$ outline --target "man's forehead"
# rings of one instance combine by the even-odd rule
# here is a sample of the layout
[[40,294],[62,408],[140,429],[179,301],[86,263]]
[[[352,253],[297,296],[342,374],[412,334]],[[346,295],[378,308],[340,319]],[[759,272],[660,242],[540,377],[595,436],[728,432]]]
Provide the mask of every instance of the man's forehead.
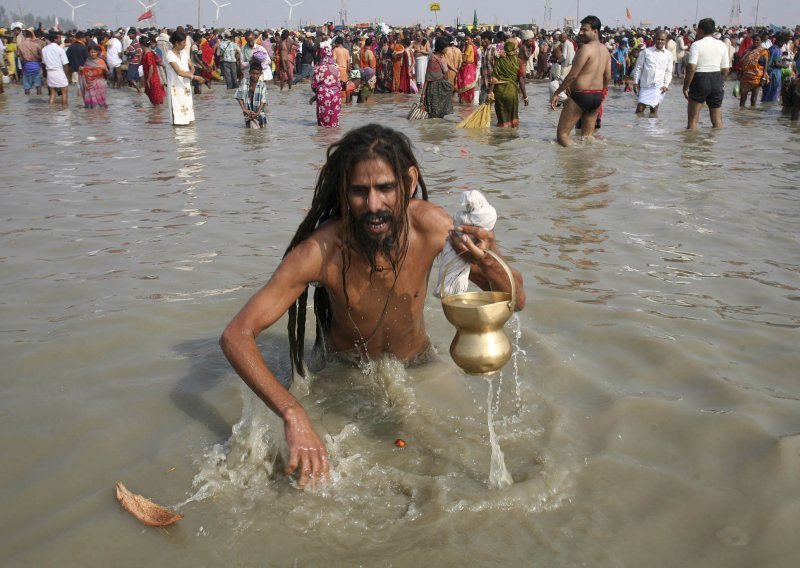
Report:
[[381,158],[370,158],[357,162],[354,166],[350,178],[350,185],[356,185],[365,184],[370,182],[380,184],[396,182],[396,177],[392,168],[387,161]]

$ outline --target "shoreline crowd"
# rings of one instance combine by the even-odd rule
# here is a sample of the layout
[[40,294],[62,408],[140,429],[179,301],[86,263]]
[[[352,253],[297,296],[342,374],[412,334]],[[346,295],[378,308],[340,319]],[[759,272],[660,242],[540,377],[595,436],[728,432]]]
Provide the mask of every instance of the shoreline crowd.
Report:
[[[280,91],[309,81],[319,126],[338,127],[342,105],[365,102],[376,93],[418,93],[420,109],[431,119],[452,114],[454,101],[467,106],[493,102],[499,127],[518,127],[520,99],[527,106],[526,81],[549,81],[553,109],[560,105],[569,111],[569,125],[559,127],[559,143],[569,144],[568,131],[583,122],[582,134],[589,135],[602,123],[602,103],[611,87],[637,93],[637,112],[657,116],[658,106],[673,82],[690,76],[689,84],[710,79],[696,67],[701,44],[707,53],[711,42],[724,61],[715,69],[723,74],[713,80],[723,84],[729,72],[739,80],[733,95],[740,97],[740,106],[762,102],[780,102],[796,121],[800,107],[800,81],[796,78],[800,48],[800,29],[717,26],[708,18],[692,27],[658,28],[609,28],[590,15],[589,36],[582,31],[503,28],[388,27],[360,28],[326,25],[294,30],[247,30],[183,27],[73,30],[68,32],[27,28],[19,21],[0,31],[1,94],[5,85],[19,84],[27,96],[48,87],[50,103],[68,104],[69,85],[77,85],[78,98],[88,108],[108,106],[108,89],[133,88],[146,94],[154,107],[166,102],[174,125],[191,124],[194,120],[193,94],[217,84],[234,91],[247,127],[267,127],[268,84]],[[723,95],[718,84],[714,88],[684,85],[684,94],[689,102],[688,128],[696,127],[692,104],[708,105],[714,127],[722,126],[718,111]],[[595,69],[591,87],[586,89],[591,57],[579,55],[583,48],[596,41],[604,69]],[[570,76],[577,61],[582,66]],[[594,107],[596,113],[579,111]]]

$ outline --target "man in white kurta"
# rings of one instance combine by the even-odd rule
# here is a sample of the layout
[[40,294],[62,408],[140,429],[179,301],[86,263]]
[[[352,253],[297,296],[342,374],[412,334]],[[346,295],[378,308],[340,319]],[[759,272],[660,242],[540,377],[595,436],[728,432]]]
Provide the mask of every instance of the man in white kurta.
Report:
[[60,45],[61,37],[59,33],[52,33],[49,38],[50,43],[42,49],[42,62],[46,69],[47,73],[47,84],[49,91],[49,103],[54,104],[58,89],[61,91],[61,101],[63,106],[67,105],[68,101],[67,88],[69,83],[65,71],[69,63],[65,51]]
[[571,69],[576,52],[575,47],[569,38],[566,33],[561,33],[560,38],[562,49],[562,58],[557,62],[561,65],[560,78],[562,79],[566,77]]
[[638,94],[636,113],[641,115],[650,106],[650,116],[656,117],[659,106],[672,81],[673,59],[672,53],[666,48],[667,34],[664,30],[656,34],[655,46],[647,48],[641,52],[634,67],[632,74],[634,89]]

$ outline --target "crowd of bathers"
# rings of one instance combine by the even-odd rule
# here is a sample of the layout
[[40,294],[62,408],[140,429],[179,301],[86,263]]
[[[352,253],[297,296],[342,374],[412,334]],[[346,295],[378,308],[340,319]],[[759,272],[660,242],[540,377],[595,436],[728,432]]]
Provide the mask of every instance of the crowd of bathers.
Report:
[[[295,30],[279,29],[248,30],[185,26],[176,28],[186,34],[190,59],[201,80],[193,81],[196,93],[202,83],[224,83],[228,89],[238,89],[254,60],[263,70],[261,81],[273,82],[281,89],[305,80],[313,81],[314,69],[321,65],[326,54],[332,55],[340,76],[342,102],[365,101],[374,93],[418,93],[425,88],[427,67],[436,52],[446,64],[445,75],[454,101],[466,104],[483,101],[491,89],[495,65],[510,41],[519,60],[520,75],[527,80],[546,79],[555,87],[569,72],[579,44],[573,29],[554,30],[500,26],[420,27],[390,27],[384,24],[350,27],[328,24]],[[52,41],[58,41],[65,53],[72,84],[78,82],[78,72],[88,58],[87,47],[95,46],[108,69],[107,78],[110,87],[142,87],[141,61],[143,44],[151,46],[159,63],[163,66],[174,29],[160,28],[94,29],[64,32],[28,27],[17,21],[0,30],[0,50],[2,54],[3,84],[20,83],[27,92],[40,93],[47,70],[41,51]],[[757,28],[721,26],[714,35],[728,46],[733,70],[741,79],[756,37],[767,58],[756,58],[772,81],[762,94],[765,100],[782,100],[787,107],[797,106],[797,62],[800,51],[800,28]],[[658,32],[665,30],[669,36],[666,47],[673,56],[675,79],[681,79],[695,32],[693,27],[655,28],[602,28],[601,39],[611,53],[613,84],[627,90],[632,87],[631,72],[641,51],[653,45]]]

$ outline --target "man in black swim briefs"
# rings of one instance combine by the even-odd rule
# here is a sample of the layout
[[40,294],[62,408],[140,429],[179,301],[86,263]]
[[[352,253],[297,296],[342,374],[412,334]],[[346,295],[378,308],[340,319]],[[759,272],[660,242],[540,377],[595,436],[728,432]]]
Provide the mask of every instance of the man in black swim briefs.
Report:
[[602,103],[603,99],[602,90],[584,90],[582,91],[574,91],[569,94],[569,96],[581,109],[583,113],[590,113],[598,109]]
[[561,92],[569,92],[569,97],[564,103],[557,129],[557,141],[563,146],[571,146],[570,132],[577,122],[581,121],[581,133],[583,137],[591,137],[595,129],[599,110],[603,100],[603,94],[606,90],[611,78],[611,59],[607,49],[599,40],[601,22],[596,16],[588,16],[581,21],[581,27],[578,36],[581,45],[576,54],[571,70],[551,98],[551,108],[555,111]]

